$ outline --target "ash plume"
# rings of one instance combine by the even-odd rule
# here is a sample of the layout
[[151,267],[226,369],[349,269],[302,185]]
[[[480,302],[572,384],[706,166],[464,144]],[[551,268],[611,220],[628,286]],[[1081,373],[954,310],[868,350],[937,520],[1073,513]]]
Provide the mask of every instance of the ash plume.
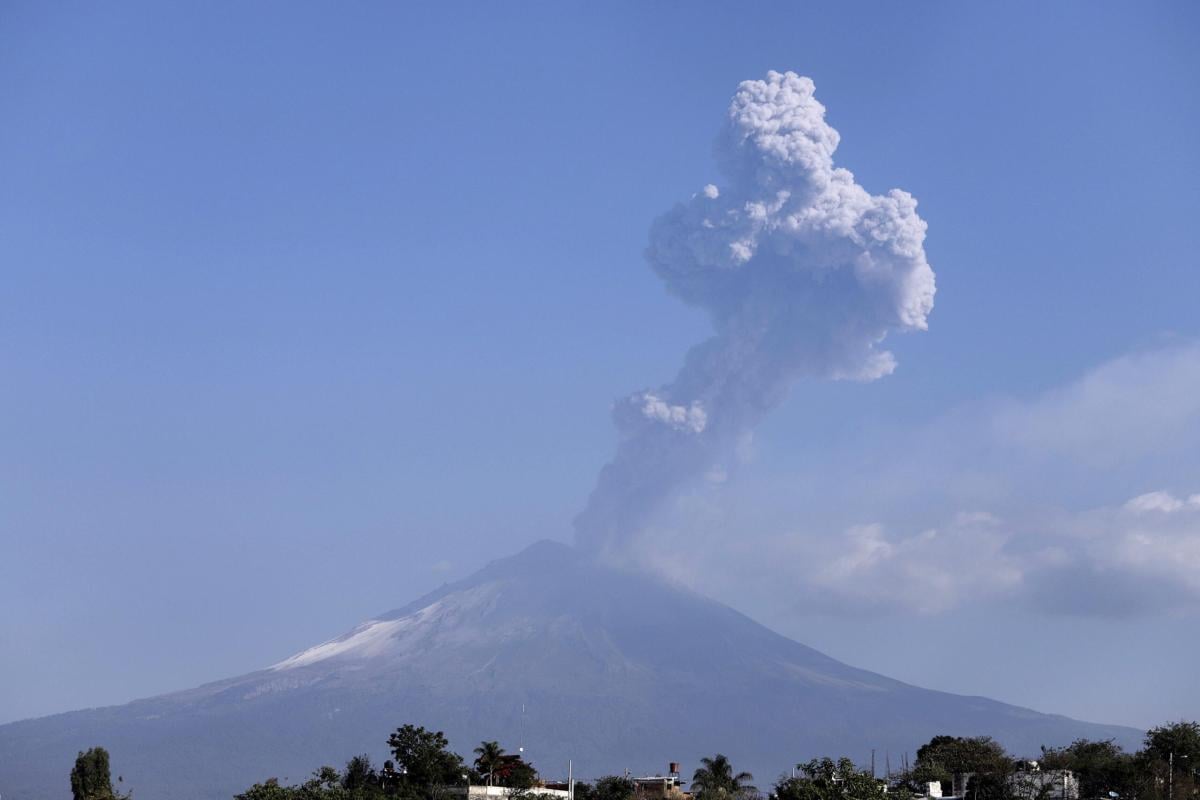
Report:
[[646,258],[672,294],[709,312],[715,335],[691,348],[673,382],[617,401],[613,416],[621,437],[615,457],[602,470],[584,511],[575,520],[577,544],[594,551],[620,551],[643,527],[663,499],[719,464],[785,396],[790,386],[801,377],[871,381],[894,371],[896,361],[881,345],[890,331],[925,330],[935,291],[934,276],[922,250],[926,224],[916,213],[916,199],[900,189],[873,196],[857,184],[852,173],[832,163],[840,135],[826,123],[810,78],[771,71],[764,80],[743,81],[734,96],[715,148],[722,183],[709,185],[653,222]]

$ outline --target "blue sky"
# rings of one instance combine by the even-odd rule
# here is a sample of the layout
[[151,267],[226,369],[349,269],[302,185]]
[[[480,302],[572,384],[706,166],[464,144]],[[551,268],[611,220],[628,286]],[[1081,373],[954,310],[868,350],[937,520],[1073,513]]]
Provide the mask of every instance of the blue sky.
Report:
[[727,482],[686,493],[663,509],[638,552],[661,569],[832,655],[906,680],[1094,719],[1141,725],[1200,713],[1193,630],[1200,612],[1200,526],[1188,498],[1200,492],[1200,316],[1195,224],[1200,208],[1200,13],[1194,4],[726,4],[322,6],[316,4],[57,6],[27,2],[0,10],[0,442],[0,721],[127,700],[265,666],[539,538],[566,539],[617,439],[608,414],[614,398],[671,380],[688,348],[708,335],[708,320],[668,295],[642,258],[653,219],[714,180],[713,141],[738,82],[786,69],[811,77],[841,140],[836,160],[876,195],[898,186],[917,196],[939,289],[928,332],[889,338],[899,369],[874,383],[802,381],[761,427]]

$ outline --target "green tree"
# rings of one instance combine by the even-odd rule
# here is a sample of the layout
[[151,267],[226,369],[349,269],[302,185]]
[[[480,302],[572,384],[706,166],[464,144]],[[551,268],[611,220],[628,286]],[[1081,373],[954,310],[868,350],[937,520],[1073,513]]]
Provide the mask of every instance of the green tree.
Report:
[[391,782],[401,789],[408,788],[423,797],[440,796],[442,788],[462,785],[465,769],[462,757],[448,749],[448,741],[442,731],[429,731],[422,727],[406,725],[396,730],[389,738],[388,743],[396,762],[391,771]]
[[344,772],[340,773],[334,767],[324,766],[314,772],[310,778],[298,786],[281,786],[275,777],[254,785],[242,793],[235,795],[235,800],[380,800],[385,796],[379,778],[366,756],[357,756],[349,761]]
[[1143,796],[1150,798],[1173,798],[1179,800],[1200,797],[1200,784],[1197,780],[1200,775],[1200,723],[1182,721],[1155,727],[1147,732],[1144,742],[1144,749],[1136,756],[1143,783]]
[[115,793],[111,784],[110,758],[109,753],[102,747],[93,747],[86,751],[79,752],[70,776],[71,788],[74,800],[124,800],[124,796]]
[[998,787],[1006,785],[1007,777],[1012,772],[1013,762],[1001,746],[990,737],[958,737],[941,735],[935,737],[918,749],[911,779],[919,788],[930,782],[941,781],[945,792],[951,788],[949,784],[956,775],[972,774],[981,777],[975,788],[981,800],[996,793]]
[[[966,800],[1010,800],[1013,796],[1012,785],[1010,781],[1011,769],[1000,771],[975,772],[970,778],[965,789]],[[1045,785],[1039,788],[1036,800],[1050,800],[1050,784]]]
[[594,787],[590,789],[590,793],[585,792],[586,797],[580,795],[578,785],[576,789],[576,800],[632,800],[636,794],[636,786],[632,780],[624,776],[609,775],[597,780]]
[[280,785],[277,778],[272,777],[263,782],[255,784],[245,791],[234,796],[234,800],[290,800],[294,794],[294,790],[289,787],[284,787]]
[[706,757],[701,759],[701,766],[695,770],[692,780],[692,792],[700,800],[732,800],[736,798],[746,798],[756,794],[757,790],[752,784],[753,776],[747,772],[734,773],[731,761],[724,755],[719,753],[710,758]]
[[537,773],[533,766],[523,760],[520,756],[503,756],[496,770],[496,783],[503,787],[526,790],[534,787],[537,781]]
[[797,765],[800,775],[795,777],[784,777],[777,782],[772,793],[776,800],[885,800],[885,784],[864,771],[857,768],[850,759],[844,757],[835,762],[829,758],[816,759]]
[[1138,784],[1137,766],[1133,755],[1126,753],[1112,740],[1097,741],[1080,738],[1068,746],[1060,748],[1043,747],[1039,763],[1043,770],[1069,770],[1074,773],[1079,783],[1080,796],[1084,798],[1106,798],[1113,792],[1123,798],[1130,798],[1135,795]]
[[474,764],[480,774],[486,776],[488,786],[493,785],[496,769],[501,765],[505,752],[497,741],[483,741],[474,751],[476,758]]
[[353,795],[360,797],[372,797],[381,794],[380,779],[368,756],[360,755],[349,760],[341,777],[341,786]]
[[1200,757],[1200,722],[1186,722],[1182,721],[1153,728],[1145,736],[1143,753],[1152,759],[1169,762],[1173,753],[1176,769],[1180,771],[1188,772],[1194,769],[1200,769]]
[[323,766],[313,773],[311,777],[297,788],[294,796],[299,800],[345,800],[348,794],[342,785],[342,777],[336,769],[330,766]]

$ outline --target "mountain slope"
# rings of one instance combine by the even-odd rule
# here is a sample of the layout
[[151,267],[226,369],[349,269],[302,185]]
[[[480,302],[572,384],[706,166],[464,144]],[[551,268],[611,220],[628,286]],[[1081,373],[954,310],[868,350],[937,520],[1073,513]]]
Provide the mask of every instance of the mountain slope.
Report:
[[723,605],[646,577],[598,565],[562,544],[543,542],[349,632],[258,672],[161,697],[0,726],[0,793],[8,800],[67,796],[67,775],[76,751],[99,743],[111,750],[114,766],[141,798],[221,799],[269,775],[297,781],[322,763],[340,763],[362,751],[382,759],[387,733],[406,721],[445,730],[458,751],[466,753],[481,739],[498,739],[511,750],[520,744],[545,775],[564,773],[568,757],[584,777],[624,770],[661,770],[669,759],[694,765],[700,756],[720,750],[756,773],[763,785],[802,758],[823,754],[863,757],[871,750],[909,753],[936,733],[993,735],[1016,752],[1035,753],[1040,744],[1061,744],[1083,735],[1136,744],[1138,732],[1038,713],[985,699],[929,691],[848,666],[775,633]]

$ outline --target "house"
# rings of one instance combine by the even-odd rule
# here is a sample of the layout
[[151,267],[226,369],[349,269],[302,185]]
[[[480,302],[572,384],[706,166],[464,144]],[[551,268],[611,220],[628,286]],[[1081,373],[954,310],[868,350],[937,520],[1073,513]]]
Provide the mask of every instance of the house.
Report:
[[676,762],[670,762],[667,775],[657,775],[633,778],[637,799],[642,800],[690,800],[691,795],[682,789],[682,780],[679,773],[680,765]]

